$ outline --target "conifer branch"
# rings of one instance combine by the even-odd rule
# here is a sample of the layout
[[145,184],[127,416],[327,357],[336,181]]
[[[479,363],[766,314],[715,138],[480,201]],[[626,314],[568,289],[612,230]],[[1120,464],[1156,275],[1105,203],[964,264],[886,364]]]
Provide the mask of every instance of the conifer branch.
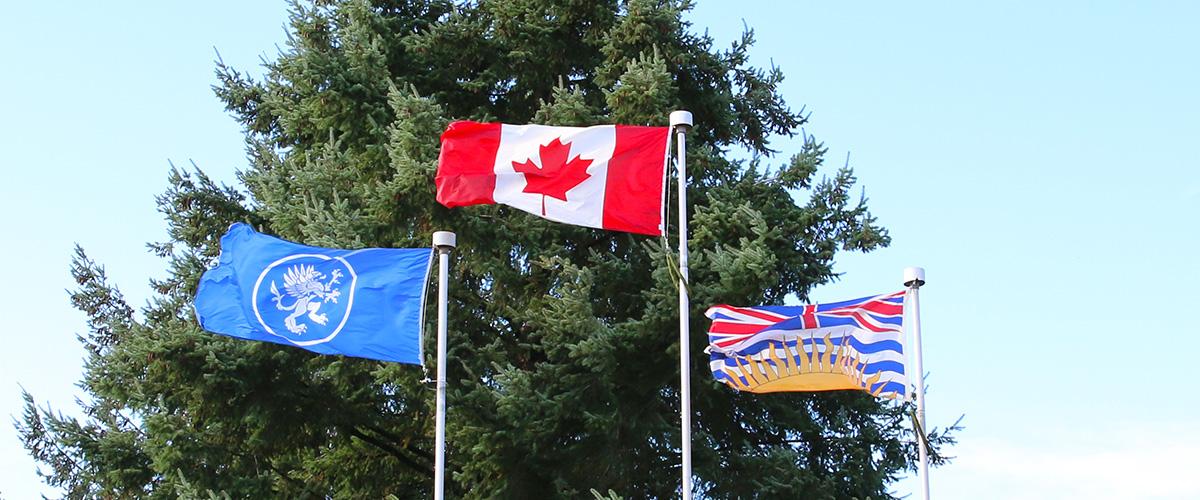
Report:
[[430,466],[421,464],[407,456],[400,450],[386,442],[365,433],[353,426],[344,427],[348,434],[376,447],[397,459],[401,463],[413,470],[428,478],[433,478],[433,472]]

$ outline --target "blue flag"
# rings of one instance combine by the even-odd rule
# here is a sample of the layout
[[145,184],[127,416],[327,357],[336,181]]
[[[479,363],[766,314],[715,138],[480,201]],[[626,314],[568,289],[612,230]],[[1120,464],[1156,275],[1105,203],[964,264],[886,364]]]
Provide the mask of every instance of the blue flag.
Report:
[[218,266],[205,272],[201,279],[194,304],[200,326],[208,331],[238,338],[296,346],[321,354],[336,354],[422,365],[421,340],[425,289],[432,261],[432,249],[377,249],[345,250],[306,246],[257,233],[247,224],[235,223],[221,239],[221,253]]

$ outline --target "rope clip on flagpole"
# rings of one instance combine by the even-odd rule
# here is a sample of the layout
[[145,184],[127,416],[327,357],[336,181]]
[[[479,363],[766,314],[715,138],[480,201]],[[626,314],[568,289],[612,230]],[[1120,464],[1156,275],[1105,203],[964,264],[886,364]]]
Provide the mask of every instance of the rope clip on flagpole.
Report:
[[689,330],[690,310],[687,284],[688,278],[688,249],[687,245],[688,225],[686,194],[686,169],[685,154],[686,134],[693,124],[693,115],[688,111],[678,110],[670,113],[669,118],[670,127],[676,134],[677,150],[679,245],[679,278],[680,366],[681,444],[681,454],[682,498],[688,500],[692,498],[691,434]]
[[456,248],[456,234],[448,231],[433,232],[432,241],[439,260],[439,271],[437,331],[438,331],[437,346],[436,403],[435,473],[434,500],[444,500],[445,459],[445,415],[446,369],[447,319],[449,255]]
[[[908,290],[906,303],[912,301],[909,309],[911,316],[911,325],[909,329],[913,343],[916,379],[916,425],[914,429],[919,455],[919,473],[924,500],[929,500],[928,454],[927,439],[923,434],[926,427],[925,422],[925,392],[923,358],[920,330],[919,288],[926,283],[924,269],[920,267],[909,267],[904,269],[903,275],[904,283]],[[907,320],[906,325],[910,324]]]

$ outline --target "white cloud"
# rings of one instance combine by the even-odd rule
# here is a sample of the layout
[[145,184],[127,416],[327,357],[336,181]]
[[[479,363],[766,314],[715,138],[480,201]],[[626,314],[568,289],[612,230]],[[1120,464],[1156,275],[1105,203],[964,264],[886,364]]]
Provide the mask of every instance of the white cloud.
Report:
[[1021,436],[1021,440],[975,439],[963,435],[963,442],[950,452],[958,458],[949,466],[931,472],[931,495],[942,498],[1001,499],[1046,499],[1087,498],[1092,500],[1115,499],[1171,499],[1200,498],[1200,483],[1194,475],[1200,470],[1200,435],[1192,424],[1148,427],[1131,426],[1103,430],[1065,429]]

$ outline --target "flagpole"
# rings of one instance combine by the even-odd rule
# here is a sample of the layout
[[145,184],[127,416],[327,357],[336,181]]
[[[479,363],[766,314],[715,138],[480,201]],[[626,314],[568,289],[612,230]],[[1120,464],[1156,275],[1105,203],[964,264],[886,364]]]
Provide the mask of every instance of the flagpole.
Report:
[[685,136],[693,124],[693,117],[690,112],[680,110],[670,113],[669,122],[676,134],[677,152],[679,244],[679,272],[680,376],[681,432],[681,452],[682,498],[688,500],[692,499],[691,428],[690,383],[690,310],[687,284],[688,278],[688,219],[686,199]]
[[908,289],[908,297],[906,302],[911,301],[911,331],[915,353],[917,424],[918,429],[914,429],[919,453],[919,475],[922,486],[924,500],[929,500],[928,452],[926,448],[925,423],[925,390],[922,347],[920,333],[919,288],[926,283],[924,269],[920,267],[909,267],[904,269],[904,284]]
[[446,370],[447,318],[448,288],[448,270],[450,254],[456,246],[456,234],[452,232],[438,231],[433,233],[433,244],[439,256],[438,314],[436,394],[435,454],[435,473],[434,500],[444,500],[445,454],[445,416]]

